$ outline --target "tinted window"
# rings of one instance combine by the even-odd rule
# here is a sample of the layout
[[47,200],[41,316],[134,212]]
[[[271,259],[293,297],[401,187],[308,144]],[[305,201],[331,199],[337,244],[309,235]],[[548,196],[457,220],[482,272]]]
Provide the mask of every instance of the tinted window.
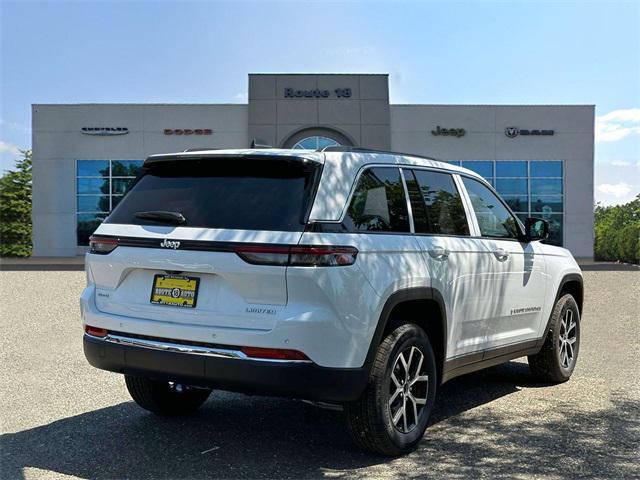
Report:
[[493,161],[462,161],[462,167],[469,169],[490,180],[493,176]]
[[365,171],[360,177],[345,219],[345,225],[349,230],[370,231],[410,232],[404,187],[400,177],[399,168],[372,168]]
[[165,211],[180,212],[187,220],[182,226],[230,229],[297,231],[303,230],[306,213],[319,167],[315,164],[277,159],[217,159],[183,160],[154,164],[143,170],[143,174],[119,203],[105,222],[144,225],[159,225],[153,220],[136,218],[135,213],[147,211]]
[[488,237],[505,238],[518,238],[518,228],[515,219],[494,193],[481,183],[468,177],[462,177],[466,188],[472,203],[482,236]]
[[527,161],[496,161],[496,177],[527,177]]
[[562,161],[531,161],[530,163],[531,177],[562,177]]
[[410,195],[416,233],[444,234],[455,235],[469,235],[468,225],[460,195],[450,174],[421,170],[406,171],[407,184]]

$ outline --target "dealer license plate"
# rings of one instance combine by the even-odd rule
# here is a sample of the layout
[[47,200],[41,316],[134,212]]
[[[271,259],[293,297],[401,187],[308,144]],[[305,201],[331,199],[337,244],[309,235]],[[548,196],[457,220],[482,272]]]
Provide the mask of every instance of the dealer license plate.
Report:
[[177,275],[156,274],[154,278],[150,301],[153,304],[175,306],[185,308],[194,308],[196,305],[200,278]]

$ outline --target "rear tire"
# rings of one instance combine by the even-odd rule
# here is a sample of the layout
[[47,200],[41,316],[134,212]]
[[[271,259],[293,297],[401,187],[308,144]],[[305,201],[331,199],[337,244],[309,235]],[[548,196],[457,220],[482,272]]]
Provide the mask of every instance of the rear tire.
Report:
[[125,375],[125,381],[128,391],[135,402],[141,407],[158,415],[171,416],[188,415],[198,409],[208,398],[212,390],[207,388],[199,388],[173,382],[165,382],[153,380],[148,378]]
[[396,456],[408,453],[415,448],[424,434],[435,399],[437,379],[435,358],[427,336],[423,330],[414,324],[407,323],[399,326],[384,339],[378,348],[365,391],[358,400],[345,405],[345,411],[348,430],[355,444],[364,450],[388,456]]
[[580,313],[576,301],[569,293],[559,299],[554,307],[550,320],[551,326],[542,348],[539,353],[528,357],[528,362],[532,373],[541,380],[545,382],[556,383],[566,382],[570,378],[575,367],[578,356],[580,343]]

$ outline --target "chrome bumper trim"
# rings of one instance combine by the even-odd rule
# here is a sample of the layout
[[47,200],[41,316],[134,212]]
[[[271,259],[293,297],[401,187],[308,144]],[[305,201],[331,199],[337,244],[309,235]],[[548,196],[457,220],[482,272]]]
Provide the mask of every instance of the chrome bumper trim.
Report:
[[209,356],[214,357],[231,359],[278,363],[312,363],[311,360],[297,360],[269,359],[250,357],[240,350],[200,346],[145,339],[141,339],[112,334],[108,334],[104,337],[100,337],[84,333],[89,337],[109,343],[169,352]]

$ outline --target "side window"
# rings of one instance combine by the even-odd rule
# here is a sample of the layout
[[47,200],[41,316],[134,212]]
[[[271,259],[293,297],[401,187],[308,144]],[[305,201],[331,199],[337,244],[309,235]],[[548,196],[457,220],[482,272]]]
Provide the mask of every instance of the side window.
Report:
[[424,170],[404,170],[411,203],[415,229],[416,233],[459,235],[468,236],[470,231],[460,195],[450,174]]
[[515,217],[511,214],[497,196],[483,184],[477,181],[467,177],[462,177],[465,186],[473,206],[482,236],[498,238],[518,238],[519,232]]
[[364,231],[410,232],[405,193],[398,168],[391,167],[369,168],[361,175],[346,216],[344,223],[349,230]]

